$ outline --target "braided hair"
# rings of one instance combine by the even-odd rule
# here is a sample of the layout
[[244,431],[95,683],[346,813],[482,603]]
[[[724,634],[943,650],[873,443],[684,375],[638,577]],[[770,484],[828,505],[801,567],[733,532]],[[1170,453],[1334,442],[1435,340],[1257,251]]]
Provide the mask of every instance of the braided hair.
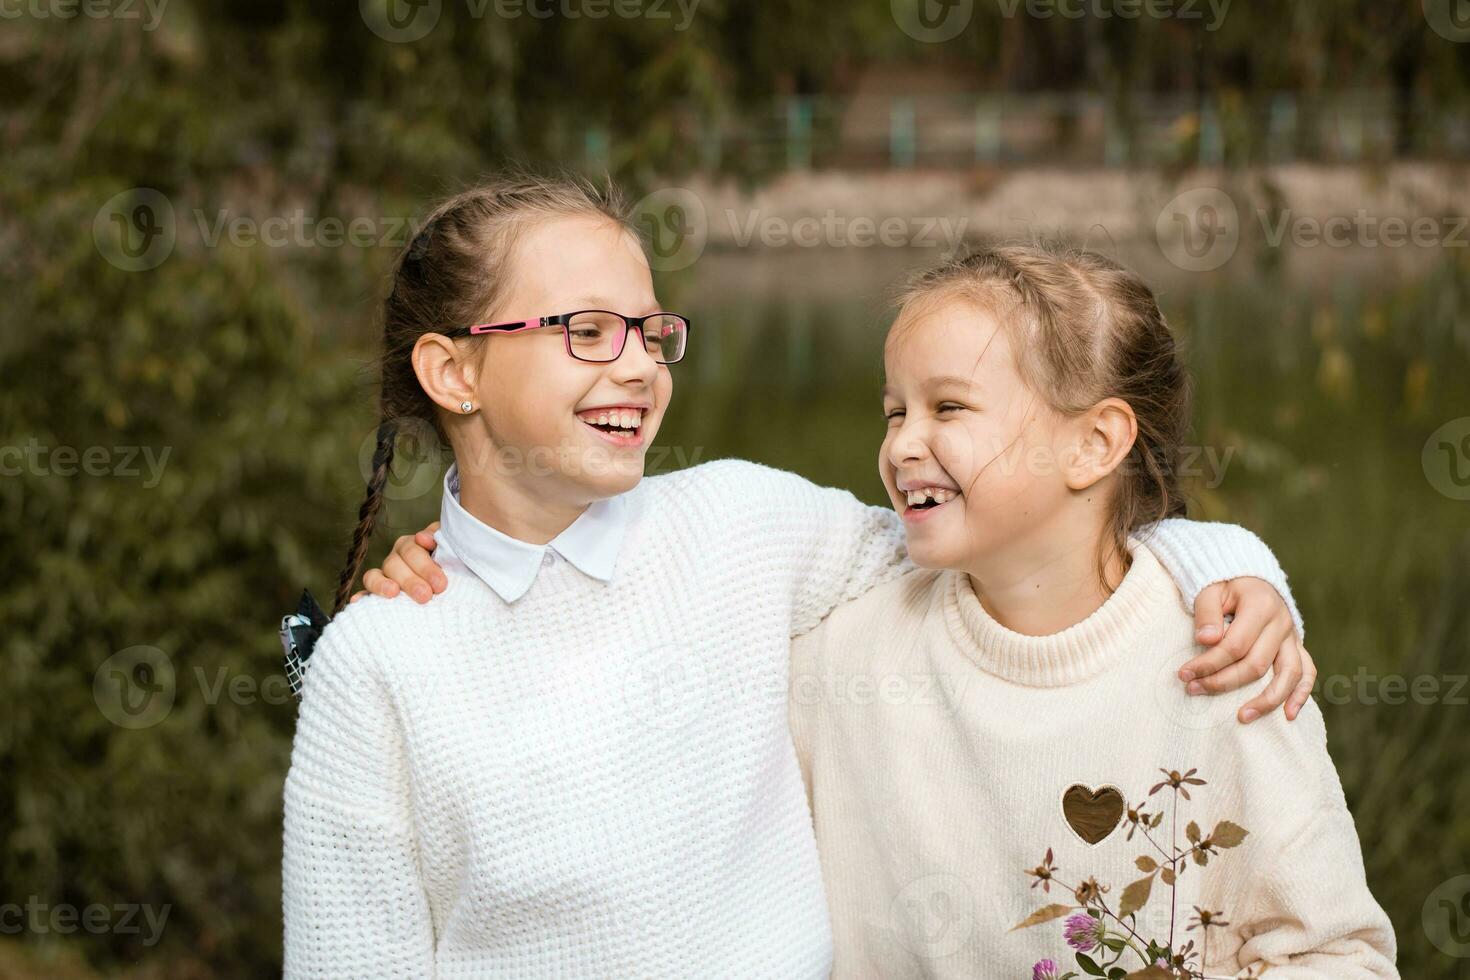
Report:
[[[441,202],[430,212],[421,229],[397,258],[383,312],[383,337],[379,368],[381,380],[379,425],[366,492],[335,593],[333,616],[346,606],[364,560],[383,501],[394,457],[396,438],[410,428],[429,424],[442,441],[445,436],[438,409],[420,385],[412,363],[412,351],[421,335],[484,320],[504,293],[511,275],[510,262],[518,235],[531,223],[553,217],[595,216],[628,227],[627,213],[620,193],[613,186],[602,188],[582,178],[567,176],[550,177],[519,171],[490,178]],[[483,338],[469,338],[461,343],[483,345]]]

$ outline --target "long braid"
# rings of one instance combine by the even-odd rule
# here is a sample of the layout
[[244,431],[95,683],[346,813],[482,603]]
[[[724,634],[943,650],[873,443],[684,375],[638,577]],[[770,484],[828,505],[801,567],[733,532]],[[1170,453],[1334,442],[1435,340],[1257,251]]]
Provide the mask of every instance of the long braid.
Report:
[[370,542],[378,513],[381,507],[395,449],[396,423],[390,419],[382,422],[377,429],[377,442],[372,463],[373,468],[367,486],[366,496],[361,506],[347,561],[339,580],[332,612],[334,617],[347,603]]

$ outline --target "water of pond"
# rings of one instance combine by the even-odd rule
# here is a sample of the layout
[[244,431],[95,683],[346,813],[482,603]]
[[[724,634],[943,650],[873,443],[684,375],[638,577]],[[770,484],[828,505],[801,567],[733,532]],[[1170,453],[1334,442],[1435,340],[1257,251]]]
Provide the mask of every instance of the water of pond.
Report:
[[[1432,592],[1445,574],[1444,562],[1470,531],[1470,493],[1424,449],[1438,428],[1470,414],[1470,266],[1461,255],[1395,256],[1391,267],[1374,255],[1322,251],[1269,261],[1240,256],[1217,274],[1184,273],[1145,251],[1123,256],[1154,284],[1196,382],[1194,442],[1201,447],[1191,498],[1195,515],[1243,523],[1260,533],[1280,555],[1314,630],[1314,649],[1330,663],[1340,657],[1385,667],[1420,611],[1417,598]],[[870,502],[886,502],[876,472],[876,450],[884,428],[880,410],[881,348],[895,283],[937,257],[920,251],[794,250],[779,252],[714,252],[658,284],[663,305],[688,312],[695,322],[690,355],[678,367],[674,400],[660,436],[659,470],[722,456],[746,457],[797,471],[817,481],[847,487]],[[1470,455],[1457,463],[1468,474]]]

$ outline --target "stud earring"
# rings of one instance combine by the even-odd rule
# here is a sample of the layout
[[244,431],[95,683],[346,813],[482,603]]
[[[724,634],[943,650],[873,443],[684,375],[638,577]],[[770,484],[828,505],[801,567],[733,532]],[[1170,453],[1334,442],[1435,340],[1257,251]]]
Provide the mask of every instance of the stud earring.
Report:
[[460,407],[463,414],[470,414],[474,409],[473,403],[467,400],[461,402]]

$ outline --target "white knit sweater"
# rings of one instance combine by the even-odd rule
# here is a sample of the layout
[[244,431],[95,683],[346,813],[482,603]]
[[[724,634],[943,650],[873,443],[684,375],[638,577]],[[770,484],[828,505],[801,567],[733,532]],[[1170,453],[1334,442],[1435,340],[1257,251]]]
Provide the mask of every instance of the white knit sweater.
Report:
[[[509,605],[444,549],[448,589],[426,605],[369,596],[339,613],[320,639],[305,684],[284,800],[285,973],[289,977],[825,977],[831,965],[831,939],[807,802],[786,722],[789,639],[810,630],[836,606],[907,570],[897,516],[784,472],[730,459],[647,479],[627,494],[630,518],[613,579],[602,584],[560,561],[542,569],[528,593]],[[1182,586],[1191,596],[1211,580],[1251,573],[1287,588],[1273,557],[1250,533],[1234,527],[1170,521],[1158,533],[1182,553],[1209,555],[1208,567],[1182,567]]]
[[[1247,727],[1234,714],[1266,681],[1217,698],[1187,696],[1174,673],[1195,651],[1193,622],[1167,572],[1146,547],[1134,547],[1134,562],[1117,591],[1088,619],[1052,636],[1033,637],[1011,632],[988,615],[963,572],[915,571],[845,606],[792,646],[790,711],[798,757],[808,782],[834,932],[836,978],[1028,978],[1043,957],[1076,970],[1060,921],[1010,931],[1048,903],[1077,905],[1069,889],[1052,884],[1046,893],[1026,873],[1054,852],[1057,880],[1073,887],[1095,876],[1116,911],[1126,886],[1145,877],[1137,859],[1161,860],[1160,852],[1127,822],[1125,806],[1165,814],[1153,837],[1167,848],[1174,818],[1171,789],[1148,795],[1167,770],[1199,770],[1178,815],[1177,841],[1187,848],[1187,822],[1196,820],[1205,836],[1223,819],[1247,828],[1245,843],[1188,866],[1179,879],[1177,944],[1203,941],[1200,930],[1186,931],[1195,906],[1224,914],[1225,925],[1210,929],[1206,974],[1227,977],[1269,965],[1272,980],[1357,980],[1396,977],[1392,926],[1367,888],[1358,839],[1327,749],[1321,712],[1310,700],[1294,722],[1277,710]],[[1170,889],[1156,877],[1135,929],[1147,939],[1169,939]],[[1118,965],[1137,971],[1143,962],[1130,954]]]

